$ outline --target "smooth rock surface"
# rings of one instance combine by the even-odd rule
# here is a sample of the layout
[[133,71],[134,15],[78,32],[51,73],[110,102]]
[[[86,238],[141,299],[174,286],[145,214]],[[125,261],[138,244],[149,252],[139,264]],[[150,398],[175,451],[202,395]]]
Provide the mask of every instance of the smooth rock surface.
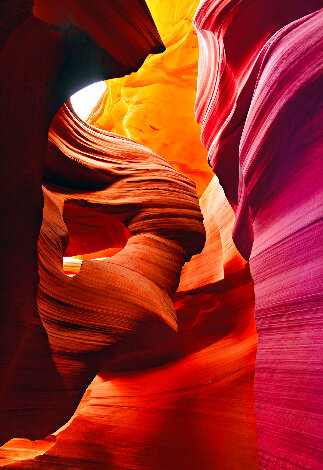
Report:
[[250,258],[250,267],[255,285],[255,315],[258,334],[258,345],[255,378],[255,401],[259,448],[259,462],[262,469],[318,469],[322,467],[322,434],[321,430],[322,382],[320,359],[322,352],[322,208],[320,202],[322,198],[322,141],[320,132],[322,76],[322,19],[321,2],[261,2],[248,1],[236,2],[205,1],[201,3],[194,22],[198,34],[200,46],[199,81],[196,109],[197,120],[202,124],[202,141],[209,150],[209,162],[217,175],[236,214],[232,237],[244,258]]

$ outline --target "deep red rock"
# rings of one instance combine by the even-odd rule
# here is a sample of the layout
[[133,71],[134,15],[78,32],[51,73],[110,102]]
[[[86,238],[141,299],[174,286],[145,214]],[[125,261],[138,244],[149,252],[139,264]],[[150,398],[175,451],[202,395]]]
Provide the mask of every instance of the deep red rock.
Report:
[[[150,324],[148,336],[142,323],[135,337],[127,339],[118,349],[118,354],[112,357],[113,347],[108,350],[97,377],[88,389],[89,395],[69,425],[57,434],[55,444],[41,456],[8,466],[8,468],[59,468],[63,465],[73,468],[109,468],[200,469],[219,468],[228,469],[235,465],[249,470],[257,468],[257,444],[253,394],[253,381],[257,338],[255,329],[253,285],[248,267],[234,246],[230,234],[234,218],[233,213],[215,176],[201,203],[202,212],[206,215],[210,206],[217,221],[215,226],[211,223],[212,219],[206,219],[206,248],[186,264],[175,300],[178,329],[176,334],[170,329],[152,329]],[[57,325],[57,304],[51,317],[54,321],[48,327],[49,338]],[[109,259],[84,264],[87,270],[99,265],[109,267]],[[92,289],[92,301],[97,303],[108,295],[113,300],[110,290],[96,297]],[[97,281],[110,273],[106,269],[95,275],[97,289]],[[45,214],[40,244],[48,231]],[[57,293],[57,266],[54,285],[44,284]],[[73,290],[82,284],[82,279],[76,275]],[[77,339],[71,328],[64,325],[66,333]],[[116,301],[125,293],[120,285]],[[209,276],[204,276],[205,266],[209,266]],[[74,373],[74,380],[80,370],[79,364]],[[66,289],[71,279],[64,278]],[[91,338],[98,337],[96,332],[91,332]],[[110,263],[119,259],[115,256],[110,259]],[[221,241],[215,249],[214,240]],[[64,347],[71,341],[66,341],[59,346]],[[189,287],[185,279],[188,275],[190,279]],[[127,256],[127,266],[132,260]],[[63,278],[60,261],[60,277]],[[123,323],[118,324],[119,333]],[[126,252],[128,246],[119,254]],[[74,295],[69,295],[70,302]]]
[[[36,301],[38,285],[37,242],[42,219],[42,184],[43,168],[47,151],[49,126],[54,114],[73,92],[94,80],[122,75],[138,68],[148,53],[162,51],[163,47],[144,1],[132,2],[132,8],[137,5],[138,16],[134,26],[125,27],[131,13],[124,1],[123,16],[116,12],[118,20],[113,25],[121,42],[134,39],[131,51],[119,63],[120,51],[116,56],[111,56],[111,49],[97,37],[92,38],[93,10],[89,1],[70,6],[68,16],[72,20],[53,26],[32,15],[32,2],[16,2],[8,0],[1,3],[1,20],[5,25],[1,38],[0,67],[2,74],[0,89],[0,98],[2,109],[0,120],[1,186],[1,254],[2,312],[0,345],[1,391],[0,395],[1,419],[0,441],[4,442],[11,437],[25,436],[32,438],[42,437],[58,428],[71,414],[70,406],[65,403],[62,380],[52,361],[50,345],[39,316]],[[113,1],[100,2],[100,23],[103,30],[110,22]],[[61,404],[63,409],[60,414],[55,407],[48,407],[48,402]],[[111,9],[104,12],[104,6]]]

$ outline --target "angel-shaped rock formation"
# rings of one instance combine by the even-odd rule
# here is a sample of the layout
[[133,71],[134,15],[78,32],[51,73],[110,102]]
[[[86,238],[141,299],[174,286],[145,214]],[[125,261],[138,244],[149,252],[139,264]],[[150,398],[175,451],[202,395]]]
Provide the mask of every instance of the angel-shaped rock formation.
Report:
[[[119,76],[137,69],[148,53],[160,51],[164,49],[145,2],[140,0],[130,3],[125,1],[116,8],[113,2],[106,1],[96,2],[96,9],[91,8],[91,2],[36,2],[32,12],[32,1],[18,2],[6,1],[1,3],[1,18],[5,26],[2,31],[0,61],[3,79],[0,88],[0,98],[2,103],[0,144],[1,148],[1,245],[2,316],[1,335],[1,441],[20,436],[36,438],[52,432],[71,416],[71,405],[62,393],[64,382],[52,359],[50,342],[40,318],[37,305],[38,277],[37,244],[42,217],[43,198],[42,193],[43,168],[47,153],[49,125],[54,115],[70,95],[79,88],[95,79]],[[106,40],[103,33],[108,26],[118,32],[118,40]],[[48,402],[60,404],[61,411],[48,406]],[[127,45],[132,42],[131,52]],[[53,10],[58,14],[53,17]]]

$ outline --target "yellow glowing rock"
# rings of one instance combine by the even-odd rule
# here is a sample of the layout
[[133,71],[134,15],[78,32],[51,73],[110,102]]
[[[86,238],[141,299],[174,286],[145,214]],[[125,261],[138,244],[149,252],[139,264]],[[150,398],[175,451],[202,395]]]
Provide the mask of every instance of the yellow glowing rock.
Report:
[[199,1],[183,0],[175,3],[171,0],[151,0],[147,2],[166,48],[165,53],[149,56],[138,72],[122,78],[107,81],[107,90],[87,121],[94,126],[127,136],[150,148],[155,152],[172,163],[175,168],[191,177],[196,182],[198,194],[201,195],[213,176],[207,162],[207,152],[200,142],[200,126],[195,122],[194,105],[196,93],[198,58],[198,43],[195,31],[191,23]]

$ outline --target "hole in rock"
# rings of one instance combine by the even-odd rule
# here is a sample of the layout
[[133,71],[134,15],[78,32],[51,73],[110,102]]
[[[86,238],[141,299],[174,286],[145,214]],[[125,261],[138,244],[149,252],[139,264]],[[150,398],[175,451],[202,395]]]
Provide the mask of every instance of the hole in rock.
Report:
[[10,440],[0,447],[0,467],[24,460],[28,459],[32,459],[38,456],[44,454],[48,450],[52,448],[55,444],[55,436],[50,435],[40,440],[31,441],[31,440],[23,438],[14,438]]
[[82,120],[86,121],[92,111],[97,104],[102,95],[107,87],[105,81],[101,81],[90,85],[82,89],[70,97],[72,106],[75,112]]
[[69,233],[69,243],[64,253],[63,262],[63,267],[65,274],[72,277],[80,271],[83,260],[96,259],[101,258],[110,257],[122,250],[130,237],[130,233],[123,223],[120,215],[103,213],[104,209],[98,208],[92,206],[86,207],[78,205],[76,202],[70,201],[64,205],[63,218]]

